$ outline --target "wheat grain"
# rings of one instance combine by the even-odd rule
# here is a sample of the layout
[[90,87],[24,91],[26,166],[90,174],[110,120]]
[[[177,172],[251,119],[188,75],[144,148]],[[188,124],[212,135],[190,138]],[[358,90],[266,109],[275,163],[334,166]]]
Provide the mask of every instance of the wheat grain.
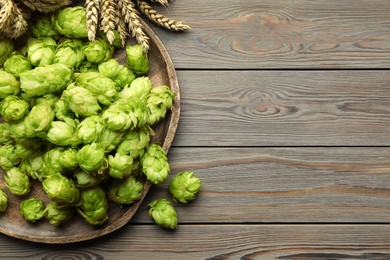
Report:
[[1,4],[0,17],[0,31],[10,38],[16,38],[23,34],[26,30],[28,25],[27,22],[23,16],[22,12],[18,6],[11,0],[2,0],[0,4]]
[[103,2],[101,6],[101,20],[100,27],[106,35],[108,40],[111,45],[115,39],[115,36],[114,31],[116,27],[116,4],[114,0],[103,0]]
[[183,22],[179,20],[175,20],[167,17],[161,14],[150,6],[147,2],[143,1],[137,0],[137,4],[141,12],[153,22],[158,25],[169,30],[174,31],[180,31],[189,30],[190,26],[183,24]]
[[99,17],[100,7],[101,3],[100,0],[86,0],[86,23],[88,34],[88,38],[90,41],[94,41],[95,39],[97,28],[99,21]]
[[132,36],[136,38],[137,42],[142,45],[144,52],[148,52],[149,48],[149,39],[144,32],[142,24],[141,24],[137,9],[135,7],[134,3],[130,0],[118,0],[118,7],[121,12],[122,17],[127,25]]
[[118,3],[116,7],[117,8],[116,11],[118,20],[117,25],[117,30],[119,34],[120,39],[122,47],[126,46],[125,45],[126,40],[129,35],[128,31],[127,30],[125,20],[123,16],[122,15],[120,8],[119,9],[120,5]]

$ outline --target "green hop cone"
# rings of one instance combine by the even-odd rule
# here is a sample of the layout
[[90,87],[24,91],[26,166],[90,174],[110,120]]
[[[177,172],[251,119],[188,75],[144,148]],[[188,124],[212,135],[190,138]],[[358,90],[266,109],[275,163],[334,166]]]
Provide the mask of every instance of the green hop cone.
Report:
[[45,152],[47,153],[43,154],[43,159],[40,178],[45,178],[50,175],[56,174],[63,171],[64,168],[59,159],[60,159],[61,155],[65,148],[61,147],[55,147]]
[[20,91],[20,85],[19,81],[15,78],[15,76],[10,73],[6,72],[7,71],[0,70],[0,99],[4,99],[6,97],[11,95],[15,95],[19,93]]
[[40,219],[44,216],[44,205],[42,201],[34,198],[30,198],[22,201],[19,206],[19,211],[25,220],[29,221],[30,222],[35,222]]
[[84,51],[84,45],[82,41],[78,39],[74,39],[64,38],[59,43],[58,48],[57,48],[53,59],[53,63],[61,63],[66,65],[71,68],[78,67],[84,59],[85,58]]
[[29,111],[29,104],[25,101],[17,97],[12,95],[7,97],[0,102],[0,113],[2,116],[4,121],[17,121],[22,120]]
[[116,153],[115,156],[109,155],[108,157],[109,171],[109,175],[114,178],[119,179],[121,179],[128,176],[132,173],[133,167],[133,157],[132,157],[128,155],[121,155],[118,153]]
[[55,49],[57,48],[57,44],[55,40],[47,37],[48,38],[43,38],[39,39],[35,38],[29,38],[27,41],[27,56],[32,65],[37,67],[39,66],[43,66],[52,64],[53,62],[54,57],[55,53]]
[[44,210],[44,217],[49,220],[49,224],[56,226],[60,225],[66,222],[72,217],[74,213],[74,209],[73,208],[68,206],[64,206],[56,202],[53,201],[48,204]]
[[158,225],[169,229],[175,229],[178,223],[178,219],[177,214],[175,209],[171,204],[170,202],[165,199],[158,199],[151,202],[148,206],[150,207],[149,212],[149,214]]
[[45,135],[51,124],[54,118],[54,112],[49,103],[43,103],[37,105],[33,107],[23,121],[24,129],[23,126],[20,130],[26,131],[27,137],[33,137],[38,136]]
[[0,212],[5,212],[8,206],[8,197],[6,193],[2,190],[0,188]]
[[97,98],[88,90],[82,87],[76,85],[72,82],[62,94],[61,98],[63,99],[71,111],[72,111],[78,116],[86,117],[94,115],[97,115],[101,108],[98,103]]
[[8,143],[1,146],[0,147],[0,165],[4,170],[8,170],[12,168],[18,164],[21,160],[22,159],[18,157],[16,153],[16,148],[12,143]]
[[19,77],[20,73],[31,70],[32,69],[32,65],[30,61],[23,55],[17,52],[15,52],[5,61],[4,66],[4,70],[12,74],[17,77]]
[[103,170],[107,169],[107,161],[105,157],[105,152],[104,148],[101,144],[97,143],[90,143],[92,144],[87,144],[82,147],[78,152],[77,159],[78,157],[78,163],[81,169],[85,171],[98,171],[99,174],[101,174]]
[[146,101],[147,98],[149,94],[152,89],[152,83],[149,77],[138,77],[132,81],[130,85],[125,86],[119,94],[118,92],[118,99],[127,99],[133,97],[137,97],[141,99]]
[[77,146],[80,142],[76,134],[76,123],[74,123],[74,120],[67,120],[67,122],[61,121],[52,121],[50,126],[47,132],[46,139],[49,142],[58,146]]
[[127,61],[130,68],[137,76],[146,75],[149,71],[149,66],[147,54],[143,51],[142,45],[138,44],[134,45],[130,45],[126,46],[126,51]]
[[103,174],[96,174],[93,172],[88,172],[81,170],[74,172],[73,176],[77,187],[82,188],[90,188],[98,185],[107,178],[107,175]]
[[80,206],[77,209],[78,213],[90,224],[94,226],[99,226],[105,223],[108,219],[108,212],[107,214],[108,207],[108,203],[105,192],[102,187],[98,186],[81,190]]
[[33,179],[41,179],[41,172],[43,164],[43,153],[39,152],[37,152],[32,155],[22,160],[19,166],[19,169]]
[[24,72],[20,74],[20,87],[26,96],[29,97],[42,96],[48,93],[54,93],[63,90],[69,82],[71,78],[72,74],[72,70],[65,65],[60,63],[48,65],[41,67],[37,67],[29,71]]
[[98,64],[92,62],[87,60],[84,60],[77,69],[80,73],[91,72],[99,72],[98,69]]
[[49,16],[43,15],[45,16],[40,16],[34,23],[31,28],[32,33],[33,33],[36,38],[44,38],[49,37],[55,39],[60,37],[59,33],[58,32],[54,27]]
[[78,74],[76,80],[76,84],[90,91],[97,99],[102,105],[109,105],[114,102],[117,93],[116,89],[115,84],[111,79],[104,76],[97,72],[87,72]]
[[47,176],[42,182],[42,185],[44,190],[50,199],[59,203],[62,205],[72,205],[76,204],[79,200],[80,196],[80,192],[76,186],[73,180],[66,177],[59,173],[58,173]]
[[105,153],[108,153],[116,149],[116,148],[121,141],[122,141],[125,134],[124,132],[115,131],[109,128],[105,127],[101,133],[101,134],[96,142],[100,144],[104,147]]
[[51,17],[51,21],[55,29],[61,34],[69,38],[86,38],[88,33],[86,27],[86,9],[80,6],[74,7],[67,7],[62,9]]
[[152,132],[152,129],[148,126],[145,126],[132,130],[128,132],[127,133],[122,141],[118,146],[117,149],[117,153],[121,154],[122,155],[129,155],[133,157],[134,159],[143,156],[145,148],[146,148],[150,141],[150,136]]
[[4,122],[0,124],[0,143],[8,143],[13,141],[12,136],[10,129],[10,124],[6,123],[8,122]]
[[139,127],[141,127],[146,124],[149,111],[147,107],[145,102],[135,96],[126,100],[122,99],[117,101],[110,106],[103,112],[102,116],[105,126],[113,130],[120,131],[124,131],[133,129]]
[[124,204],[128,205],[141,198],[143,187],[143,183],[139,181],[135,178],[133,176],[129,176],[122,180],[114,180],[110,185],[108,189],[108,193],[109,199],[116,203],[120,205]]
[[59,157],[59,162],[63,167],[65,169],[73,169],[77,167],[78,165],[78,157],[77,159],[78,152],[76,149],[69,147],[68,148],[61,152],[61,153]]
[[121,91],[126,85],[130,85],[132,81],[136,78],[133,72],[128,68],[126,66],[120,65],[116,59],[110,59],[110,60],[100,63],[98,66],[99,73],[106,77],[111,79],[114,81],[116,88],[117,91]]
[[187,203],[187,202],[195,199],[197,194],[200,189],[202,185],[202,184],[199,178],[191,171],[186,171],[176,174],[174,177],[171,181],[169,187],[169,191],[173,196],[175,202]]
[[159,86],[152,89],[147,99],[147,105],[150,111],[150,113],[148,117],[148,123],[151,127],[157,123],[166,116],[167,111],[172,108],[174,97],[174,92],[165,85],[161,85],[163,86]]
[[141,164],[142,170],[148,180],[154,184],[160,184],[164,182],[169,176],[170,168],[165,150],[157,143],[153,143],[148,146],[144,154],[141,158]]
[[4,178],[6,187],[7,187],[12,194],[21,196],[22,195],[26,195],[30,190],[31,184],[28,176],[17,168],[15,167],[14,167],[6,171]]
[[100,116],[96,115],[94,115],[86,118],[78,124],[76,132],[77,132],[77,137],[85,144],[91,143],[93,142],[97,142],[104,128],[103,122]]
[[84,47],[84,52],[87,60],[93,63],[99,63],[107,61],[112,57],[114,50],[114,49],[106,40],[102,39],[98,39],[94,41],[89,41]]
[[0,37],[0,67],[2,67],[4,63],[13,52],[15,48],[14,45],[13,41],[7,38]]
[[58,99],[53,108],[54,109],[55,117],[59,120],[65,121],[69,118],[75,118],[73,111],[71,111],[69,107],[67,102],[66,102],[63,97],[62,99]]

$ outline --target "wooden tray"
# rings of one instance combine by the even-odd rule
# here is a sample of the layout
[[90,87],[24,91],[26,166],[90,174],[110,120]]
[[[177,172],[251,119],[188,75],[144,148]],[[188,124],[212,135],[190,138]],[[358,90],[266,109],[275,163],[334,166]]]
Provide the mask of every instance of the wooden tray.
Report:
[[[0,188],[7,192],[9,199],[8,210],[4,213],[0,213],[0,232],[9,236],[25,240],[36,242],[54,244],[63,244],[83,241],[97,238],[110,233],[124,226],[134,215],[151,187],[150,182],[145,182],[141,199],[129,206],[121,208],[110,202],[109,207],[109,220],[103,225],[99,227],[94,227],[85,222],[77,213],[64,225],[57,227],[50,225],[48,221],[44,219],[34,223],[30,223],[23,219],[19,212],[19,204],[24,197],[19,198],[10,194],[4,185],[3,171],[0,168]],[[152,81],[154,86],[165,84],[169,86],[175,93],[175,100],[172,111],[168,113],[166,118],[159,123],[155,128],[155,135],[152,139],[163,145],[163,148],[168,151],[173,141],[178,124],[180,112],[180,95],[177,77],[173,64],[167,51],[162,43],[146,23],[143,22],[145,32],[150,39],[150,49],[148,55],[149,59],[150,71],[148,75]],[[40,183],[34,183],[31,191],[26,197],[31,197],[40,198],[47,203],[47,198],[42,189]],[[125,49],[120,49],[114,56],[124,64],[126,61]],[[128,44],[134,44],[134,40],[129,40]]]

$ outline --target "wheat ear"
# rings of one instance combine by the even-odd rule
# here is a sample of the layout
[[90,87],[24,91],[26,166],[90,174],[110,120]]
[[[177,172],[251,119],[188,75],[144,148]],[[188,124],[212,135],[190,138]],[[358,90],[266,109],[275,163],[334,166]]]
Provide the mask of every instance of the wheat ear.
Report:
[[125,20],[123,16],[122,15],[119,4],[117,4],[117,8],[116,12],[118,21],[117,22],[117,30],[119,34],[120,39],[122,47],[124,47],[126,42],[126,38],[129,36],[128,29],[127,31]]
[[168,0],[149,0],[152,2],[158,3],[166,7],[170,4],[169,3]]
[[95,39],[97,29],[99,21],[99,14],[100,10],[101,0],[86,0],[86,23],[88,34],[88,38],[90,41],[94,41]]
[[149,39],[144,32],[142,24],[141,24],[137,9],[135,7],[134,3],[130,0],[118,0],[118,6],[121,11],[122,17],[127,25],[133,37],[135,37],[138,43],[142,45],[144,52],[147,53],[149,49]]
[[183,22],[179,20],[169,19],[171,18],[166,17],[158,12],[150,6],[147,2],[143,1],[137,0],[137,4],[141,12],[142,13],[146,16],[153,22],[158,25],[172,31],[180,31],[189,30],[190,26],[183,24]]
[[115,39],[115,36],[114,31],[116,27],[116,5],[115,0],[103,0],[103,2],[101,6],[101,15],[102,17],[100,25],[101,28],[106,35],[109,43],[112,44]]
[[11,0],[1,0],[0,21],[0,30],[7,36],[11,38],[16,38],[23,34],[26,30],[28,25],[21,11],[17,5]]
[[32,10],[46,13],[56,11],[67,5],[71,4],[72,0],[20,0],[22,3]]

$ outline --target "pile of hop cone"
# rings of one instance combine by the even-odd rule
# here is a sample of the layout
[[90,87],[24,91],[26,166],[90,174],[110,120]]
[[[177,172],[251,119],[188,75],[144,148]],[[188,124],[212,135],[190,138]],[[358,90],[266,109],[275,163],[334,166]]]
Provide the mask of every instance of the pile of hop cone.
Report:
[[159,4],[167,7],[169,4],[169,0],[150,0],[146,1],[136,0],[87,0],[83,1],[61,0],[0,0],[0,34],[8,38],[18,38],[26,32],[29,26],[28,21],[34,11],[38,12],[47,13],[54,12],[75,2],[75,4],[84,5],[86,9],[86,23],[88,34],[88,40],[94,41],[100,30],[105,34],[107,39],[112,44],[118,37],[123,47],[127,37],[131,36],[135,38],[138,43],[141,44],[146,53],[149,49],[149,39],[145,33],[141,21],[141,15],[145,17],[155,24],[172,31],[184,31],[191,28],[179,20],[172,19],[165,16],[152,7],[151,4]]

